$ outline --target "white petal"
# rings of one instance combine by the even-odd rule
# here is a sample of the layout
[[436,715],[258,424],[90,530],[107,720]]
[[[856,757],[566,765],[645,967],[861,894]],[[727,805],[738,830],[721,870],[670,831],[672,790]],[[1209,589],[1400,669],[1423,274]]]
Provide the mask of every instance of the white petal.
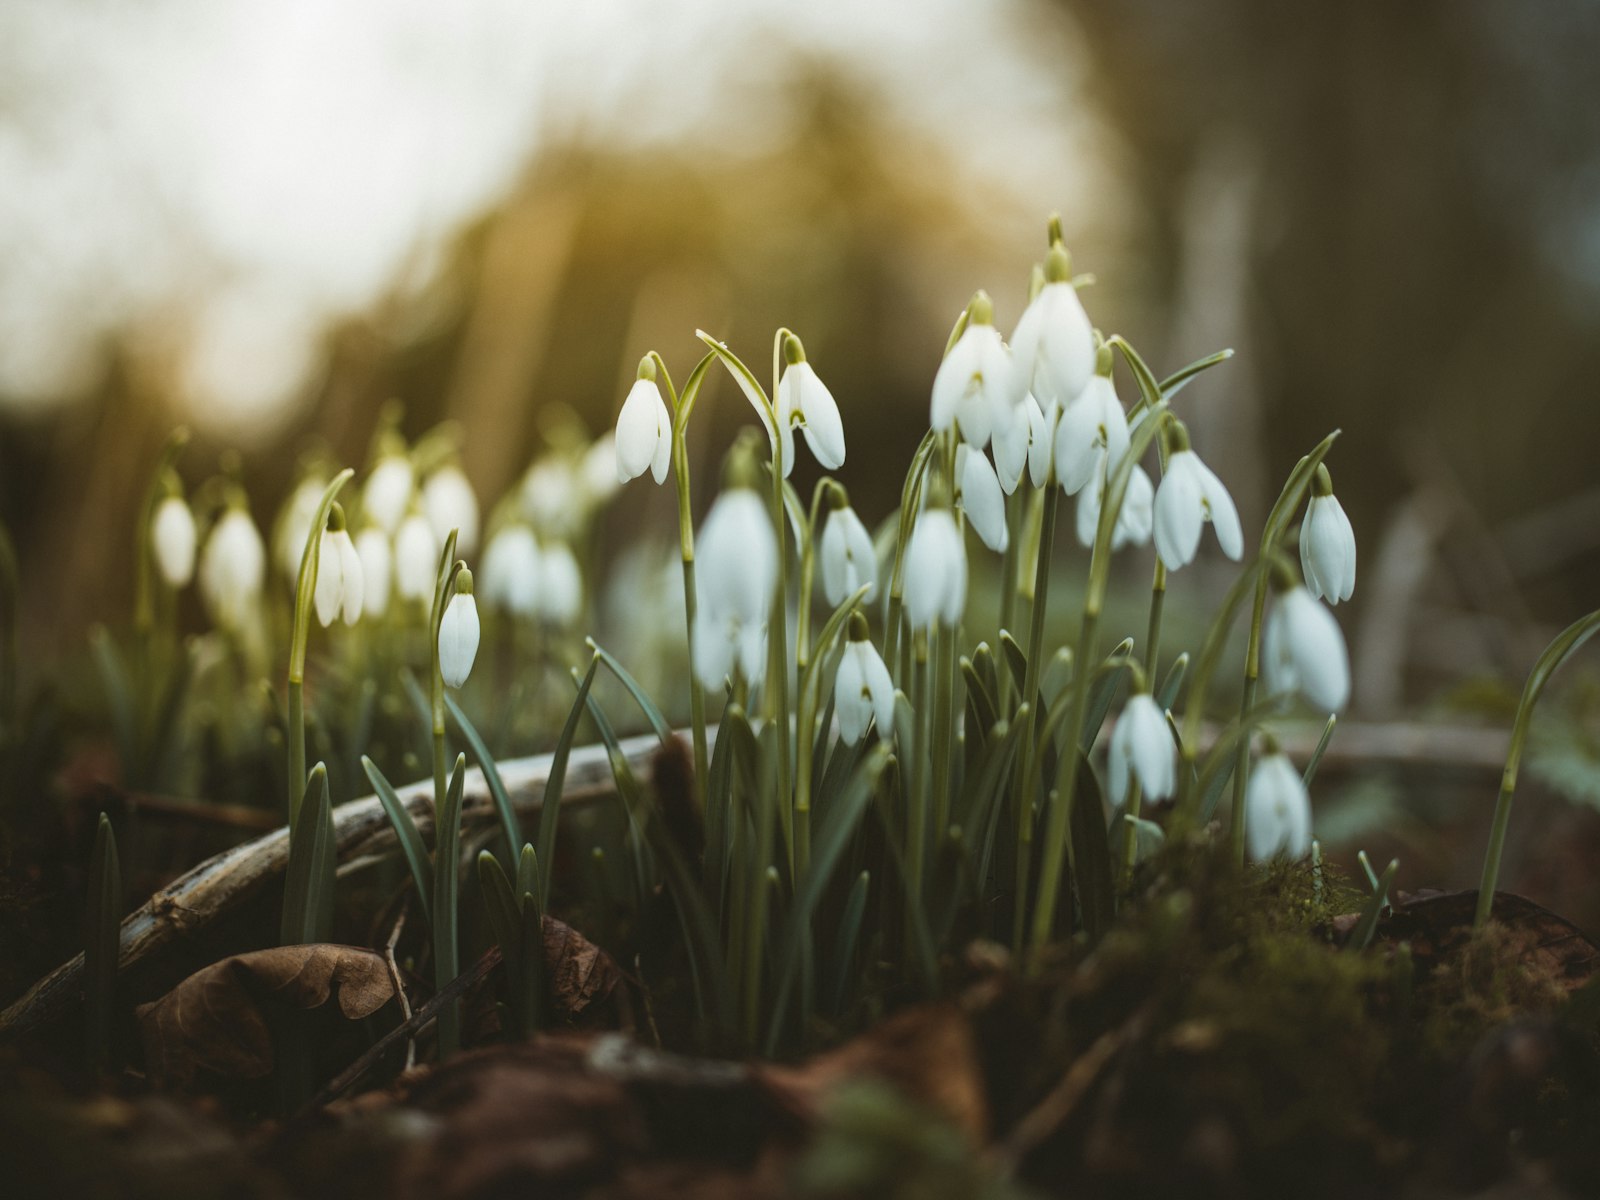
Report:
[[725,632],[709,614],[703,603],[698,609],[695,620],[694,668],[696,676],[704,690],[715,691],[720,690],[733,669],[733,644]]
[[748,488],[734,488],[720,494],[701,527],[696,543],[697,589],[707,610],[716,615],[733,614],[746,624],[766,622],[776,587],[777,567],[776,539],[765,502]]
[[[423,485],[422,508],[441,547],[452,529],[458,531],[456,550],[459,557],[469,555],[476,548],[479,525],[479,511],[476,497],[464,473],[456,466],[445,466],[434,472]],[[566,499],[570,504],[570,492]]]
[[363,608],[365,582],[361,559],[347,531],[341,530],[333,538],[339,554],[341,602],[343,620],[346,625],[354,625],[360,616]]
[[435,588],[440,547],[426,518],[414,514],[402,523],[396,536],[395,555],[396,589],[403,600],[419,600],[431,604]]
[[881,738],[888,739],[893,737],[895,701],[895,689],[888,669],[877,649],[870,642],[860,643],[865,649],[859,652],[864,679],[872,701],[873,713],[878,725]]
[[[625,399],[617,420],[615,440],[617,475],[620,482],[627,482],[650,470],[654,472],[661,455],[661,442],[666,439],[668,460],[671,447],[670,418],[658,386],[652,380],[636,379]],[[664,478],[665,464],[655,478],[658,483]]]
[[1025,311],[1012,340],[1013,351],[1024,386],[1029,386],[1040,399],[1066,405],[1078,397],[1093,374],[1096,355],[1092,326],[1071,283],[1059,282],[1046,285]]
[[196,541],[196,530],[193,515],[184,500],[176,496],[169,496],[158,505],[151,523],[152,548],[159,571],[168,586],[175,589],[185,587],[194,576]]
[[1004,497],[993,467],[982,451],[970,450],[965,454],[961,472],[961,506],[979,537],[992,550],[1001,554],[1006,550],[1008,542]]
[[846,449],[842,421],[834,398],[807,361],[789,365],[780,382],[780,395],[784,392],[785,385],[789,385],[791,402],[798,410],[807,443],[820,464],[828,470],[838,469],[845,460]]
[[870,602],[875,596],[877,571],[876,556],[870,535],[854,510],[847,507],[830,513],[824,526],[820,548],[821,570],[824,594],[830,604],[836,605],[864,584],[872,585],[863,599]]
[[1113,538],[1113,549],[1128,545],[1143,545],[1149,542],[1152,533],[1154,488],[1149,476],[1142,467],[1135,465],[1129,477]]
[[872,708],[860,657],[855,651],[857,643],[851,642],[841,657],[836,679],[835,696],[835,710],[840,728],[840,735],[846,744],[853,745],[862,737],[872,716]]
[[993,448],[996,472],[1002,489],[1007,496],[1014,494],[1029,464],[1031,441],[1042,421],[1035,402],[1031,396],[1026,396],[1018,416],[1004,434],[994,439]]
[[1356,547],[1353,529],[1336,496],[1312,496],[1302,525],[1300,543],[1301,561],[1306,584],[1311,593],[1333,605],[1349,599],[1353,592],[1356,570]]
[[1348,700],[1350,687],[1350,672],[1347,648],[1336,619],[1303,588],[1293,588],[1279,600],[1284,610],[1282,627],[1287,636],[1301,692],[1311,704],[1321,712],[1336,712],[1342,710]]
[[929,509],[918,518],[907,547],[904,571],[904,599],[907,618],[915,628],[926,628],[938,620],[952,627],[959,621],[964,608],[967,570],[965,553],[960,534],[948,509]]
[[340,555],[332,534],[324,529],[319,547],[317,570],[313,591],[314,608],[319,622],[323,627],[328,627],[339,613],[342,592],[340,582]]
[[363,582],[363,613],[370,618],[380,617],[387,609],[392,589],[392,552],[389,538],[381,528],[369,526],[357,535],[354,545],[361,562]]
[[535,600],[535,608],[539,616],[549,623],[560,626],[569,626],[581,616],[583,593],[581,571],[572,550],[563,542],[549,544],[539,555],[537,572],[540,585]]
[[1197,551],[1203,522],[1201,484],[1196,472],[1199,463],[1192,451],[1179,451],[1169,458],[1166,471],[1156,492],[1154,506],[1154,536],[1159,556],[1169,571],[1177,570],[1192,561]]
[[469,676],[479,644],[480,626],[475,600],[472,594],[457,594],[452,596],[441,619],[439,635],[439,664],[443,683],[452,688],[460,688]]
[[403,518],[415,487],[414,471],[408,459],[402,455],[391,454],[382,458],[374,467],[365,484],[362,496],[363,511],[384,533],[392,535]]
[[1252,770],[1246,789],[1245,800],[1246,835],[1252,858],[1259,861],[1269,859],[1282,850],[1292,859],[1302,858],[1309,848],[1310,802],[1300,775],[1285,755],[1269,754],[1259,759]]
[[1086,548],[1092,547],[1097,534],[1099,517],[1102,506],[1104,485],[1098,483],[1093,486],[1085,487],[1077,493],[1076,518],[1076,533],[1080,544]]
[[1059,408],[1053,402],[1043,409],[1030,394],[1025,411],[1030,430],[1029,436],[1028,467],[1030,479],[1035,488],[1045,487],[1054,464],[1054,436],[1059,417]]
[[760,687],[764,674],[767,650],[766,625],[764,621],[758,623],[742,623],[738,626],[736,639],[740,668],[752,691]]
[[1218,542],[1225,555],[1236,562],[1241,559],[1243,551],[1243,540],[1240,520],[1231,496],[1216,474],[1196,457],[1205,515],[1213,524]]

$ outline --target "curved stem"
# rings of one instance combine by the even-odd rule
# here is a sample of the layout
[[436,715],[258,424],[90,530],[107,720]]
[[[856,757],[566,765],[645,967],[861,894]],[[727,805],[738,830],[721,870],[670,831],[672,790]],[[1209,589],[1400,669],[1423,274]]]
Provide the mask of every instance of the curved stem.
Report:
[[[1031,771],[1034,755],[1035,719],[1030,719],[1020,733],[1013,789],[1016,830],[1016,883],[1013,919],[1013,947],[1021,949],[1026,918],[1028,889],[1031,874],[1033,829],[1035,819],[1033,798],[1038,779]],[[1052,469],[1043,491],[1038,543],[1035,552],[1036,566],[1028,645],[1021,700],[1036,712],[1040,660],[1042,656],[1051,561],[1060,492]],[[1087,660],[1081,657],[1074,664],[1074,677],[1084,674]]]

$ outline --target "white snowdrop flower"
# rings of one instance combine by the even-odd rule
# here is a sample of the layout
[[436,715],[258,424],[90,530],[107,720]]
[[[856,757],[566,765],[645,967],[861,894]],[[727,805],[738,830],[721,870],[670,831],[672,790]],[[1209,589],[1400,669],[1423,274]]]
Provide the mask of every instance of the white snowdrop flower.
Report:
[[[1113,531],[1111,547],[1114,552],[1128,545],[1144,545],[1151,539],[1153,522],[1154,486],[1147,472],[1139,465],[1132,469]],[[1083,547],[1092,547],[1097,531],[1100,513],[1107,484],[1104,480],[1099,485],[1084,488],[1077,496],[1076,534]]]
[[387,454],[373,468],[364,485],[362,496],[362,510],[385,534],[392,536],[404,518],[415,488],[415,473],[409,460],[404,454]]
[[249,514],[241,507],[230,507],[213,527],[207,539],[199,564],[199,589],[211,618],[219,627],[238,631],[252,613],[260,595],[266,566],[266,551],[261,537]]
[[194,574],[197,536],[194,519],[188,505],[182,497],[174,495],[164,498],[155,509],[150,529],[153,556],[163,579],[170,588],[177,589],[187,586]]
[[814,457],[826,470],[835,470],[845,462],[846,448],[842,422],[835,399],[806,359],[801,341],[791,333],[785,338],[784,351],[787,364],[778,384],[777,406],[785,476],[791,472],[794,462],[793,428],[799,425]]
[[414,512],[401,523],[395,539],[394,568],[395,589],[402,600],[432,604],[437,577],[441,547],[427,518]]
[[582,615],[583,593],[581,570],[572,549],[564,542],[548,543],[538,556],[538,586],[534,601],[534,612],[541,620],[556,626],[571,626]]
[[847,503],[830,511],[821,535],[819,553],[823,592],[830,605],[837,605],[863,585],[869,585],[863,600],[871,602],[877,594],[877,558],[870,534],[857,514]]
[[392,590],[393,570],[393,553],[390,539],[380,527],[368,526],[355,537],[354,546],[361,563],[363,612],[369,618],[381,617],[387,610]]
[[613,432],[607,431],[595,440],[584,453],[579,462],[577,473],[579,479],[584,508],[590,511],[607,501],[619,488],[620,482],[617,476],[615,438]]
[[480,622],[472,587],[471,572],[463,568],[456,574],[456,590],[449,599],[441,618],[438,639],[438,658],[441,677],[445,685],[452,688],[460,688],[469,677],[480,641]]
[[[1096,373],[1088,382],[1078,397],[1063,409],[1055,432],[1054,463],[1059,482],[1068,495],[1076,494],[1095,479],[1113,471],[1128,448],[1130,427],[1109,375]],[[1102,346],[1107,372],[1110,368],[1108,349]]]
[[520,521],[503,525],[489,541],[481,565],[486,605],[522,617],[536,615],[540,584],[541,553],[532,530]]
[[277,564],[284,574],[291,590],[295,589],[305,549],[328,481],[314,475],[304,478],[294,489],[280,514],[274,533],[274,552]]
[[1013,357],[1022,381],[1043,403],[1053,402],[1065,408],[1077,398],[1088,383],[1095,368],[1096,350],[1093,328],[1072,284],[1070,259],[1059,241],[1054,241],[1046,259],[1046,283],[1024,312],[1012,339]]
[[1154,536],[1159,555],[1168,570],[1177,570],[1193,560],[1197,552],[1203,523],[1208,521],[1213,524],[1219,546],[1230,559],[1239,560],[1243,552],[1243,535],[1236,508],[1224,485],[1188,446],[1187,436],[1178,425],[1178,434],[1154,501]]
[[967,560],[961,534],[949,510],[941,506],[924,510],[917,519],[907,546],[903,570],[904,608],[908,620],[914,628],[927,628],[938,622],[948,626],[956,626],[964,612],[967,582]]
[[521,492],[523,513],[541,535],[562,538],[570,537],[577,532],[581,514],[571,501],[583,485],[574,467],[564,457],[552,454],[544,457],[532,464],[524,477]]
[[1039,435],[1044,419],[1033,396],[1027,395],[1017,410],[1017,417],[1005,432],[995,434],[992,441],[995,471],[1002,490],[1008,496],[1014,493],[1029,465],[1034,439]]
[[341,614],[346,625],[353,625],[362,613],[364,584],[361,560],[347,530],[341,526],[336,529],[324,529],[322,536],[313,594],[314,606],[320,625],[327,627]]
[[767,622],[777,582],[777,544],[768,510],[759,496],[748,487],[734,486],[720,494],[701,527],[696,542],[697,611],[695,625],[695,673],[704,688],[718,690],[737,666],[752,687],[760,683],[765,655]]
[[1300,534],[1300,555],[1305,584],[1311,594],[1333,605],[1352,596],[1356,576],[1356,544],[1352,526],[1339,501],[1333,493],[1331,477],[1325,466],[1318,465]]
[[479,529],[479,509],[477,499],[466,476],[458,466],[448,465],[433,472],[423,484],[421,503],[423,510],[441,546],[452,530],[458,530],[456,546],[458,556],[469,555],[476,547]]
[[658,386],[653,361],[647,356],[640,362],[639,373],[622,406],[617,420],[615,437],[616,479],[625,484],[649,470],[657,484],[663,483],[671,463],[673,430],[672,419]]
[[963,444],[957,450],[957,474],[959,481],[957,504],[967,517],[972,527],[987,547],[998,553],[1004,553],[1008,545],[1009,533],[1006,521],[1005,502],[1000,483],[985,453]]
[[848,641],[837,671],[835,693],[835,712],[840,726],[840,735],[846,744],[853,745],[863,736],[871,720],[876,719],[880,737],[887,739],[892,736],[895,701],[893,681],[881,656],[869,639],[865,617],[859,611],[852,614]]
[[1269,690],[1273,695],[1298,692],[1319,712],[1340,712],[1349,699],[1350,669],[1347,648],[1336,618],[1302,586],[1297,585],[1280,592],[1263,630],[1264,669]]
[[1256,761],[1247,783],[1244,800],[1247,842],[1252,859],[1264,861],[1282,853],[1292,860],[1303,858],[1310,848],[1311,817],[1310,800],[1301,776],[1287,757],[1269,744],[1270,749]]
[[1167,799],[1174,794],[1176,786],[1175,747],[1164,713],[1149,693],[1139,692],[1130,697],[1112,732],[1109,750],[1110,799],[1114,805],[1125,805],[1130,779],[1137,779],[1146,797],[1153,800]]
[[996,431],[1003,434],[1010,429],[1022,389],[1018,387],[1010,353],[992,323],[992,305],[985,293],[979,292],[969,307],[969,323],[938,369],[933,385],[931,411],[931,428],[943,432],[957,422],[964,440],[978,450],[985,448]]

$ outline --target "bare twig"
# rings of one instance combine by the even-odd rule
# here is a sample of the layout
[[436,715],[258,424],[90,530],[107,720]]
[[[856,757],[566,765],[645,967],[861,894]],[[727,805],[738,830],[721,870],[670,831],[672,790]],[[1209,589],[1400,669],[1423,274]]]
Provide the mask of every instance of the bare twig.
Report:
[[[404,929],[408,908],[403,904],[391,930],[385,946],[385,957],[396,996],[401,1007],[403,1020],[408,1023],[413,1015],[395,953],[397,943]],[[415,1038],[407,1039],[405,1069],[409,1070],[415,1064]]]

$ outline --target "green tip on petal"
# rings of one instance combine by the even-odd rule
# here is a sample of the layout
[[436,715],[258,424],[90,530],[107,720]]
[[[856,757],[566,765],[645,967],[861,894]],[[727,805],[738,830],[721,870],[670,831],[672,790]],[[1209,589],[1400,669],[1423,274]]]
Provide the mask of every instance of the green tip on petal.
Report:
[[1300,585],[1301,581],[1299,575],[1291,564],[1285,558],[1275,558],[1270,571],[1270,584],[1275,595],[1281,595]]
[[474,584],[472,573],[463,563],[458,562],[455,580],[455,589],[457,594],[472,595]]
[[1311,487],[1311,495],[1318,497],[1325,497],[1333,494],[1333,486],[1331,478],[1331,474],[1325,464],[1319,463]]
[[722,480],[724,489],[743,488],[759,490],[761,485],[761,463],[767,449],[766,439],[761,432],[749,425],[740,430],[724,461]]
[[939,509],[950,509],[952,502],[952,493],[950,484],[941,470],[929,469],[925,488],[926,508],[930,510]]
[[849,507],[849,499],[847,491],[842,484],[830,479],[825,487],[824,502],[828,508],[834,510],[841,510]]
[[991,299],[985,291],[979,290],[974,295],[967,308],[968,325],[992,325],[994,316],[993,304]]
[[1047,245],[1053,247],[1061,244],[1064,240],[1062,218],[1060,212],[1053,212],[1048,219],[1047,228]]
[[807,360],[802,343],[798,336],[790,332],[785,335],[783,350],[785,360],[788,365],[794,365]]
[[653,354],[647,354],[640,359],[636,374],[637,379],[651,382],[655,382],[657,378],[657,369],[655,365]]
[[1181,420],[1173,418],[1169,420],[1163,431],[1168,456],[1181,452],[1189,450],[1191,445],[1186,427]]
[[326,525],[327,531],[336,533],[343,531],[347,528],[346,517],[342,505],[335,501],[330,508]]
[[1095,373],[1101,376],[1109,378],[1113,374],[1114,360],[1114,353],[1112,347],[1103,340],[1098,343],[1096,354]]
[[1072,276],[1072,264],[1070,254],[1059,240],[1052,243],[1046,256],[1044,267],[1045,280],[1049,283],[1070,283]]
[[851,612],[848,633],[848,640],[852,642],[863,642],[868,641],[870,636],[868,622],[864,613],[858,608]]

